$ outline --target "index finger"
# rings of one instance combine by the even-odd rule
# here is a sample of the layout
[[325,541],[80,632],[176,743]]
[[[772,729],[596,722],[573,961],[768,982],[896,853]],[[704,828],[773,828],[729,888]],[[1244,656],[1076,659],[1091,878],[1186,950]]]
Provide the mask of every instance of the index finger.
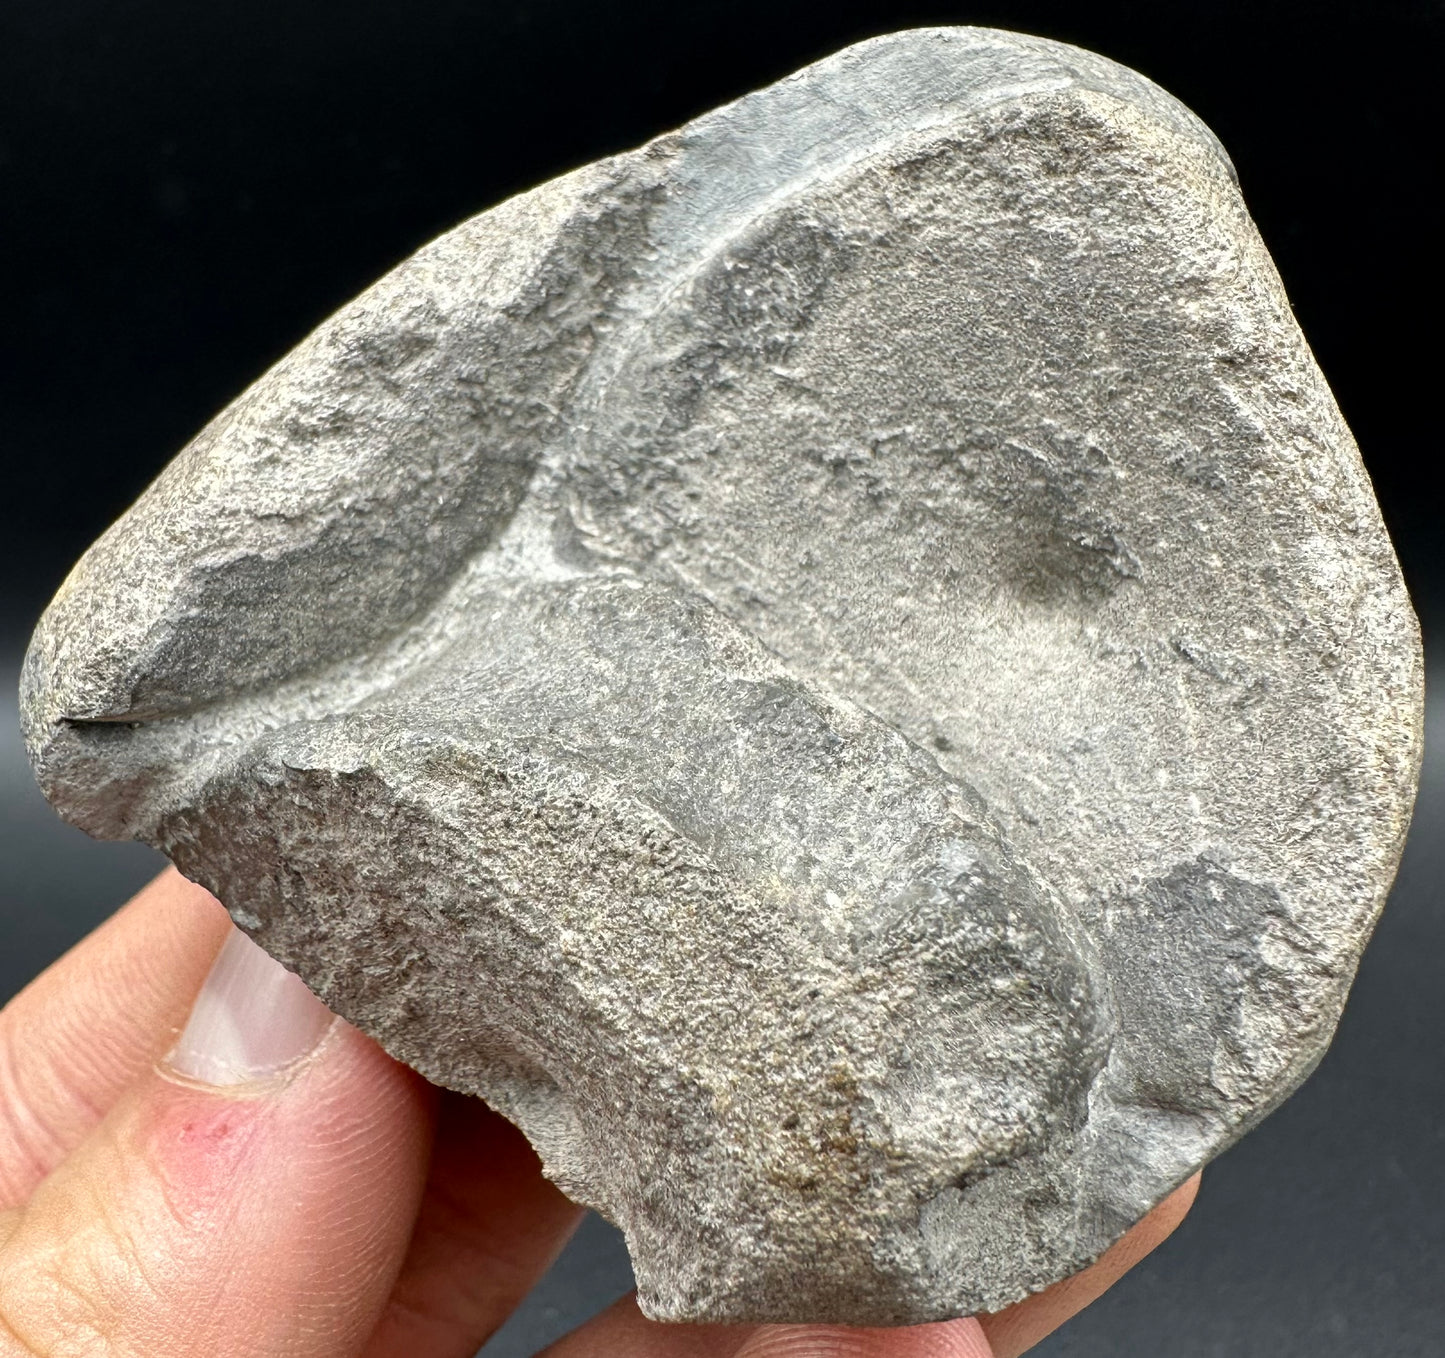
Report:
[[1125,1273],[1161,1244],[1180,1224],[1195,1200],[1202,1177],[1197,1173],[1163,1201],[1109,1249],[1096,1263],[1026,1300],[997,1313],[977,1317],[997,1358],[1017,1358],[1103,1294]]
[[646,1319],[632,1294],[545,1350],[545,1358],[744,1358],[769,1354],[791,1358],[841,1358],[879,1353],[938,1358],[974,1358],[988,1350],[996,1358],[1016,1358],[1093,1301],[1172,1233],[1189,1210],[1200,1183],[1198,1174],[1148,1214],[1093,1265],[1033,1297],[997,1313],[968,1320],[887,1330],[845,1330],[835,1326],[779,1326],[667,1325]]

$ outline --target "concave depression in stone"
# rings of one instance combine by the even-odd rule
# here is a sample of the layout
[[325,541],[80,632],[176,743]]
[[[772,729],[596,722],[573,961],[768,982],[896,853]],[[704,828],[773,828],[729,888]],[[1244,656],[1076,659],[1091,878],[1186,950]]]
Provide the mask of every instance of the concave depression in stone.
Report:
[[1297,327],[1222,149],[1194,115],[1140,76],[1085,51],[1012,33],[963,28],[908,31],[851,48],[632,152],[590,165],[485,212],[418,252],[329,321],[219,415],[79,563],[40,624],[24,669],[24,724],[38,778],[61,814],[94,834],[156,843],[335,1009],[434,1081],[487,1099],[524,1129],[559,1185],[625,1230],[645,1311],[661,1319],[914,1322],[1001,1307],[1085,1265],[1167,1193],[1276,1106],[1319,1060],[1393,873],[1409,817],[1420,750],[1421,664],[1416,626],[1358,454]]

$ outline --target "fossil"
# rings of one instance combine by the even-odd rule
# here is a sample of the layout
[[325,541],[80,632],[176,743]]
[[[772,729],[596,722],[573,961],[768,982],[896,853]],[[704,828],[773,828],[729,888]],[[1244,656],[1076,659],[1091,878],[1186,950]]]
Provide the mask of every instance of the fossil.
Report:
[[1141,76],[1077,48],[1005,32],[958,28],[904,32],[858,45],[633,151],[585,167],[478,215],[412,256],[316,331],[210,423],[76,566],[39,626],[25,665],[23,715],[36,774],[60,814],[94,834],[155,843],[335,1009],[435,1082],[484,1097],[525,1130],[556,1182],[625,1231],[646,1312],[668,1320],[920,1321],[1001,1307],[1089,1263],[1144,1212],[1283,1100],[1322,1055],[1400,854],[1420,759],[1422,674],[1417,628],[1357,450],[1297,327],[1224,152],[1196,117]]

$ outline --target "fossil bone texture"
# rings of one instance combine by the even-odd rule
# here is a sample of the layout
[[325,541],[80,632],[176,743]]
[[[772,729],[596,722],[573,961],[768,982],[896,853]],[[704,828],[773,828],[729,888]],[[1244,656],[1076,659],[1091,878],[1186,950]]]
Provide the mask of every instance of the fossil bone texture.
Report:
[[646,1311],[664,1319],[913,1322],[1000,1307],[1086,1264],[1159,1199],[1278,1104],[1321,1056],[1396,865],[1417,778],[1422,681],[1417,629],[1357,451],[1297,328],[1224,153],[1199,120],[1139,75],[1075,48],[994,30],[906,31],[856,46],[628,154],[587,166],[479,215],[418,252],[319,329],[207,426],[77,566],[41,623],[26,663],[24,717],[37,776],[61,814],[95,834],[154,842],[337,1010],[436,1082],[485,1097],[527,1132],[557,1182],[625,1230]]

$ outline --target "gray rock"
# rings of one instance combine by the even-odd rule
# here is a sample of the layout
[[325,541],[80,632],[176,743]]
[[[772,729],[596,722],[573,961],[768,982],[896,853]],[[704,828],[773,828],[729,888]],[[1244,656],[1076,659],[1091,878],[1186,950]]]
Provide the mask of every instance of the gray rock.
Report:
[[333,1007],[435,1081],[485,1097],[525,1130],[558,1183],[626,1231],[645,1310],[660,1319],[914,1322],[1003,1306],[1087,1264],[1162,1197],[1277,1105],[1322,1055],[1398,860],[1420,759],[1421,663],[1416,626],[1356,448],[1302,339],[1220,146],[1188,111],[1135,73],[1067,45],[963,27],[902,33],[852,48],[631,153],[588,166],[476,217],[417,253],[327,323],[213,421],[78,565],[36,631],[23,685],[27,739],[41,785],[62,814],[95,834],[156,843]]

